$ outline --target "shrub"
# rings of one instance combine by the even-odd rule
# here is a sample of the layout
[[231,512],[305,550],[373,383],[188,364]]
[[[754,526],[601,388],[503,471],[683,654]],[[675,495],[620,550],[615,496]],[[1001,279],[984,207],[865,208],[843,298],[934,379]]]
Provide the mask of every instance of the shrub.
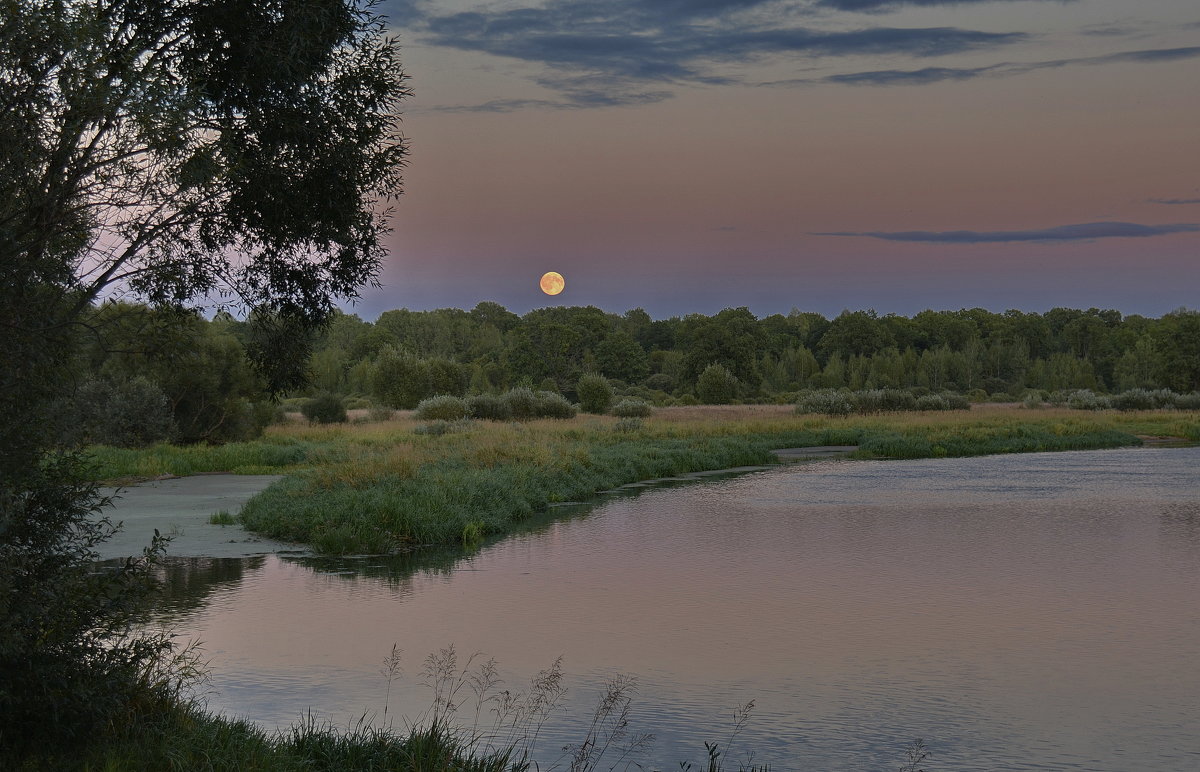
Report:
[[537,416],[538,399],[532,389],[522,386],[510,390],[503,395],[503,401],[510,417],[515,420],[528,420]]
[[602,414],[607,411],[613,400],[613,391],[608,381],[602,376],[595,374],[585,374],[579,379],[576,388],[581,410],[587,413]]
[[369,377],[372,396],[379,403],[398,409],[411,409],[431,393],[430,370],[426,363],[409,356],[401,354],[389,348],[385,348],[380,354]]
[[544,391],[540,391],[535,393],[536,399],[536,416],[541,417],[559,419],[567,419],[574,418],[577,413],[577,408],[559,393]]
[[393,409],[385,406],[372,406],[368,412],[368,419],[372,422],[381,422],[391,420],[394,415]]
[[622,418],[642,418],[650,416],[653,411],[651,405],[643,401],[634,399],[623,399],[614,406],[611,410],[612,415]]
[[341,396],[329,393],[323,393],[305,402],[301,408],[301,412],[310,423],[325,424],[347,422],[348,418]]
[[947,410],[971,410],[971,401],[964,395],[952,392],[943,392],[938,395],[947,403]]
[[478,419],[503,421],[511,418],[511,412],[508,404],[504,398],[490,394],[478,394],[467,398],[466,403],[468,415],[472,418]]
[[139,376],[126,381],[95,379],[84,382],[76,392],[73,411],[75,426],[85,442],[123,447],[141,447],[167,440],[175,434],[175,425],[170,404],[162,389],[145,378]]
[[251,404],[254,423],[260,430],[270,425],[285,424],[288,420],[286,410],[282,404],[268,401],[262,401]]
[[921,396],[916,399],[915,409],[921,411],[942,411],[950,409],[948,402],[942,395],[934,394],[927,394]]
[[641,417],[621,417],[614,425],[614,431],[620,433],[633,433],[641,430],[643,423]]
[[1175,405],[1178,410],[1200,410],[1200,392],[1192,392],[1188,394],[1182,394],[1177,396]]
[[896,389],[872,389],[852,392],[849,396],[852,406],[857,413],[873,413],[907,411],[917,409],[915,396],[908,391]]
[[73,745],[83,746],[131,714],[138,705],[150,705],[169,696],[169,685],[150,677],[156,669],[169,677],[170,638],[140,625],[153,601],[156,587],[155,573],[167,541],[157,535],[142,556],[101,567],[95,547],[117,530],[102,511],[105,504],[79,456],[67,454],[45,454],[36,468],[14,475],[0,476],[0,521],[6,525],[0,544],[0,585],[3,589],[3,622],[0,626],[0,766],[6,769],[62,768],[21,765],[19,758],[27,751],[57,750],[65,762]]
[[675,388],[675,379],[666,373],[655,373],[647,378],[643,383],[647,388],[656,391],[660,391],[669,392]]
[[443,394],[424,399],[418,403],[415,413],[415,417],[421,420],[439,420],[452,421],[465,418],[468,414],[466,402],[459,397],[447,394]]
[[1155,408],[1155,401],[1150,391],[1143,389],[1131,389],[1111,397],[1111,403],[1114,408],[1124,411],[1141,410],[1149,410]]
[[797,402],[795,412],[802,414],[821,414],[835,416],[842,416],[849,415],[853,410],[853,406],[846,392],[834,389],[822,389],[803,392]]
[[703,404],[728,404],[737,396],[739,383],[738,379],[721,365],[715,363],[709,365],[699,376],[696,387],[696,395]]
[[681,406],[694,406],[700,404],[700,402],[695,395],[688,393],[683,393],[677,397],[677,404]]
[[370,409],[373,405],[371,400],[365,397],[358,396],[346,399],[344,404],[347,410],[364,409]]
[[1096,394],[1089,389],[1079,389],[1068,393],[1066,397],[1066,402],[1067,406],[1073,409],[1086,410],[1101,410],[1111,407],[1111,402],[1108,397]]

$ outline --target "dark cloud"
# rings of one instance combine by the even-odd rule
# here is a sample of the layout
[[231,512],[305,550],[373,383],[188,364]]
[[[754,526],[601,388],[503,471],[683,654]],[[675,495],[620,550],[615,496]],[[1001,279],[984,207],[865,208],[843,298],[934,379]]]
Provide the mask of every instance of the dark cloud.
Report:
[[1179,205],[1200,204],[1200,198],[1176,198],[1172,199],[1152,198],[1147,200],[1151,203],[1170,205]]
[[[665,84],[725,84],[734,80],[713,70],[719,64],[758,62],[783,57],[823,57],[896,55],[925,58],[993,48],[1028,39],[1023,32],[988,32],[951,27],[915,28],[874,27],[832,31],[798,25],[798,18],[812,11],[812,3],[781,0],[552,0],[543,6],[494,8],[427,16],[413,30],[422,44],[482,53],[554,69],[554,75],[537,78],[538,82],[562,94],[561,106],[625,104],[659,100]],[[579,80],[601,85],[580,89]],[[650,90],[645,83],[661,84]]]
[[961,68],[935,67],[912,70],[880,70],[840,74],[814,79],[799,79],[768,83],[762,85],[786,86],[819,83],[836,83],[854,85],[890,86],[895,85],[924,85],[945,81],[959,81],[988,76],[1006,76],[1017,75],[1039,70],[1085,65],[1099,65],[1117,63],[1149,63],[1173,61],[1200,57],[1200,47],[1167,48],[1122,52],[1098,56],[1021,63],[1005,62],[979,67]]
[[824,77],[820,82],[856,85],[873,85],[878,86],[901,85],[923,85],[945,81],[958,80],[969,80],[991,72],[1004,64],[973,68],[954,68],[936,67],[917,70],[885,70],[843,74]]
[[[978,5],[1003,1],[1017,1],[1015,0],[816,0],[816,6],[844,12],[875,13],[897,10],[906,7],[923,7],[946,6]],[[1075,0],[1042,0],[1062,4]]]
[[[697,84],[724,85],[745,82],[720,70],[722,65],[786,61],[800,58],[866,56],[897,56],[921,59],[994,49],[1031,38],[1023,32],[990,32],[952,27],[919,28],[877,27],[831,30],[805,26],[802,19],[817,13],[880,13],[905,7],[963,6],[1012,0],[550,0],[541,6],[480,6],[477,10],[437,14],[432,0],[385,0],[381,8],[403,22],[410,35],[423,44],[490,55],[545,68],[530,78],[557,95],[544,99],[497,100],[474,106],[437,108],[443,110],[500,112],[525,108],[579,108],[645,104],[672,98],[672,87]],[[1174,61],[1200,56],[1200,47],[1121,52],[1099,56],[1024,63],[1008,62],[972,67],[929,66],[911,69],[887,69],[767,82],[756,85],[793,86],[821,83],[882,86],[917,85],[1015,75],[1041,69],[1089,64]],[[1075,0],[1035,0],[1039,2],[1071,2]]]
[[958,231],[836,232],[815,233],[811,235],[867,237],[899,242],[951,243],[960,244],[1018,242],[1060,242],[1112,238],[1143,238],[1185,232],[1200,232],[1200,224],[1190,223],[1159,225],[1148,225],[1120,222],[1095,222],[1032,230],[1008,231]]

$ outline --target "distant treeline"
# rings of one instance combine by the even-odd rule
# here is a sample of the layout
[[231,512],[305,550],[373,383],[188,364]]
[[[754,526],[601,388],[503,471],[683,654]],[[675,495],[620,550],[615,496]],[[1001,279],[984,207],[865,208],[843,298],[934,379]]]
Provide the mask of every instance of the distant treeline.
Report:
[[[161,391],[174,421],[176,437],[186,441],[219,441],[253,434],[269,416],[264,404],[270,391],[297,398],[328,392],[347,397],[353,405],[410,408],[432,394],[499,393],[518,386],[558,392],[575,401],[577,381],[587,372],[604,375],[619,393],[662,404],[726,401],[792,401],[795,391],[828,388],[951,391],[981,399],[1023,398],[1028,392],[1088,389],[1099,393],[1166,388],[1182,393],[1200,390],[1200,312],[1180,309],[1155,319],[1110,310],[1057,308],[1044,313],[927,310],[910,317],[847,310],[831,320],[818,313],[795,311],[758,318],[745,308],[656,320],[640,308],[618,315],[592,307],[544,307],[520,316],[493,302],[484,302],[469,310],[387,311],[373,324],[351,314],[336,314],[319,333],[293,333],[276,320],[260,316],[242,321],[222,312],[211,320],[109,303],[94,311],[93,323],[105,332],[84,348],[83,371],[92,374],[92,392],[146,382]],[[259,372],[246,355],[256,348],[289,348],[289,355],[272,359],[291,364],[291,372]]]

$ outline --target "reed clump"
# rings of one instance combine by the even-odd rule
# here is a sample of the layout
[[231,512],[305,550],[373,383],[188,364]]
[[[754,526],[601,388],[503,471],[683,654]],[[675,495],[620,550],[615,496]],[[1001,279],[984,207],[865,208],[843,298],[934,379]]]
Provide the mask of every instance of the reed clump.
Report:
[[[1200,440],[1200,416],[1186,411],[1078,411],[1050,406],[1036,412],[1017,407],[839,416],[798,414],[787,405],[660,407],[651,416],[634,419],[584,415],[568,419],[531,418],[509,422],[470,420],[446,422],[454,431],[417,433],[422,424],[409,415],[376,424],[317,426],[291,424],[271,427],[260,441],[215,447],[162,445],[140,451],[112,448],[92,450],[104,479],[216,471],[287,473],[286,477],[246,504],[240,517],[248,529],[277,538],[308,543],[322,553],[374,553],[437,545],[451,546],[507,533],[529,516],[556,502],[585,500],[596,493],[632,482],[707,470],[777,463],[771,449],[826,445],[856,445],[859,458],[913,458],[1113,447],[1138,444],[1140,435]],[[521,393],[537,404],[537,392]]]

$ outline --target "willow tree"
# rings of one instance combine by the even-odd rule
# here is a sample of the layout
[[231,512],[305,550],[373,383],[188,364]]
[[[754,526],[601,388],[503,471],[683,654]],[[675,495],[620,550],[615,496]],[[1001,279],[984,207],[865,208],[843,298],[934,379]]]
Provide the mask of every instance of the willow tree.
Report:
[[145,651],[115,646],[126,620],[120,599],[135,585],[128,576],[98,585],[85,563],[104,527],[89,519],[100,504],[93,487],[79,483],[70,457],[57,448],[47,408],[70,381],[72,348],[97,301],[114,296],[177,309],[212,300],[236,302],[294,326],[320,322],[338,297],[352,297],[379,272],[391,200],[400,192],[400,171],[406,152],[396,111],[407,90],[398,50],[372,6],[349,0],[0,0],[0,669],[0,745],[24,741],[53,726],[80,731],[97,711],[65,704],[107,692],[85,685],[124,651],[135,661]]

